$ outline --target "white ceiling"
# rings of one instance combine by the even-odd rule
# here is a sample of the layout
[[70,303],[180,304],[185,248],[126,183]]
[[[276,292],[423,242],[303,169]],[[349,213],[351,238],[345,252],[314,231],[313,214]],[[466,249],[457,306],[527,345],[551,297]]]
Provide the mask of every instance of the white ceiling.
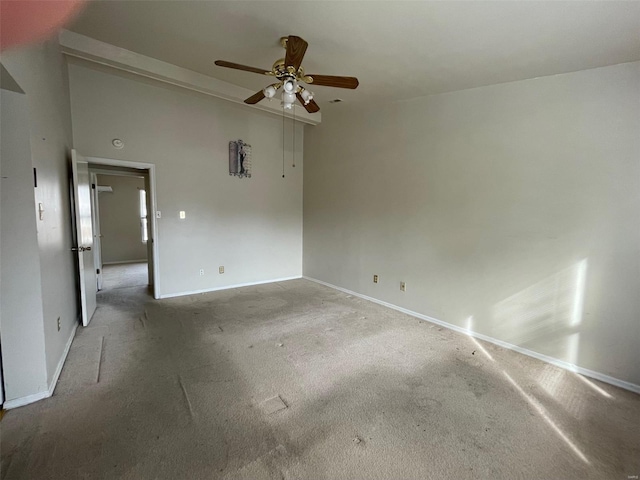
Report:
[[92,2],[68,29],[114,45],[255,90],[267,85],[272,78],[213,66],[214,60],[221,59],[267,69],[285,53],[279,45],[279,37],[294,34],[310,42],[303,65],[308,73],[358,76],[361,86],[354,91],[314,86],[317,102],[324,108],[328,100],[339,97],[350,103],[408,99],[426,95],[640,60],[640,2],[595,1],[507,2],[422,2],[378,1],[374,2],[244,1],[108,1]]

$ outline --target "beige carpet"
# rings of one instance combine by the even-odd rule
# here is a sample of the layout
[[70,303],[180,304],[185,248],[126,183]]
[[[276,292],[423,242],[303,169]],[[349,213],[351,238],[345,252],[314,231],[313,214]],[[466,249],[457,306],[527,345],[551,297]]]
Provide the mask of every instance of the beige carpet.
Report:
[[102,290],[107,290],[115,288],[124,288],[148,285],[148,266],[147,262],[135,262],[137,263],[114,264],[104,265],[102,270],[103,282]]
[[470,338],[302,279],[162,301],[150,300],[144,287],[114,289],[100,294],[98,310],[89,328],[79,329],[54,396],[37,404],[9,411],[2,421],[2,479],[17,479],[397,479],[623,479],[640,474],[640,396],[604,384],[593,382],[530,358],[487,344],[477,344]]

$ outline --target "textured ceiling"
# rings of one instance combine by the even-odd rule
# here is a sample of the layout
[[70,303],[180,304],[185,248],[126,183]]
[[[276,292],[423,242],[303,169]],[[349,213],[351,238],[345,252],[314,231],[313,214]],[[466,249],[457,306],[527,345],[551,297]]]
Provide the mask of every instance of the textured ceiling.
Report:
[[400,2],[218,1],[109,1],[92,2],[68,29],[105,42],[255,90],[265,87],[271,79],[255,74],[214,67],[214,60],[221,59],[267,69],[285,53],[279,45],[279,37],[294,34],[302,37],[310,43],[303,65],[308,73],[358,76],[361,86],[354,91],[314,86],[317,102],[324,107],[328,100],[339,97],[350,103],[389,100],[403,100],[432,94],[640,60],[640,2],[483,2]]

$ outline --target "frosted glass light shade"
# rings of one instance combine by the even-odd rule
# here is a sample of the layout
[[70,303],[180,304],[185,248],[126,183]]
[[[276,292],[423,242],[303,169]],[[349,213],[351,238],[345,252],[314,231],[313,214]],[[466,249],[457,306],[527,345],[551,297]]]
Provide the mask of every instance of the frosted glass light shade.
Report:
[[283,87],[285,91],[285,92],[294,93],[297,87],[295,80],[291,79],[284,80]]
[[276,92],[276,88],[272,85],[270,85],[263,90],[263,92],[266,98],[272,98],[275,96]]
[[294,103],[296,99],[296,95],[292,92],[284,91],[282,95],[282,101],[286,104],[292,104]]
[[305,103],[305,105],[309,103],[313,98],[313,93],[305,89],[304,88],[301,92],[301,96],[303,99]]

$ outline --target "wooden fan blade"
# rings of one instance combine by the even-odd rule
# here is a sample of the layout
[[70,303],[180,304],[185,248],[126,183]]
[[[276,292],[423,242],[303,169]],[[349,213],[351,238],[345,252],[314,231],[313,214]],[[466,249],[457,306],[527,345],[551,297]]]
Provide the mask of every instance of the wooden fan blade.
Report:
[[311,74],[306,75],[311,77],[313,81],[309,83],[314,85],[327,86],[341,88],[354,89],[358,87],[359,83],[358,79],[354,77],[338,76],[321,75]]
[[263,90],[261,90],[256,93],[250,97],[244,100],[244,103],[251,104],[255,104],[259,102],[265,98],[265,96]]
[[213,63],[218,66],[229,68],[246,71],[254,73],[263,74],[267,75],[272,73],[271,72],[263,69],[243,65],[225,61],[221,60],[217,60]]
[[285,66],[291,66],[297,71],[302,63],[308,44],[305,40],[299,37],[295,36],[289,36],[287,42],[286,54],[285,59]]
[[297,93],[296,95],[299,101],[307,111],[307,112],[311,113],[315,113],[319,111],[320,109],[316,102],[312,99],[306,106],[304,100],[300,94],[301,93]]

